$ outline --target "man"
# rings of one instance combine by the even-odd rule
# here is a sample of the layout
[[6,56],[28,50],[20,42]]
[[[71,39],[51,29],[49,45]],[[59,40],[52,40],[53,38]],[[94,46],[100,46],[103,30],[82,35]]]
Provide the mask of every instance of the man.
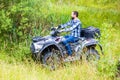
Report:
[[[73,56],[72,55],[72,51],[69,43],[71,43],[69,42],[73,43],[80,38],[81,27],[81,23],[79,19],[78,18],[78,12],[77,11],[73,11],[71,15],[72,19],[68,22],[65,24],[59,25],[58,28],[62,28],[63,29],[59,31],[62,32],[66,32],[70,31],[70,35],[65,36],[65,41],[64,39],[63,43],[65,46],[68,52],[69,57]],[[69,28],[66,27],[69,26]]]

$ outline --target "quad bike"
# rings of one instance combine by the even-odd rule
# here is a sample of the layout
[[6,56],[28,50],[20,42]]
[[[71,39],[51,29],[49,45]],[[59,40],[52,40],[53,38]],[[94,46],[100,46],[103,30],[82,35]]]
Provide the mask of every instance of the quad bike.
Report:
[[[35,37],[32,39],[31,50],[33,57],[33,58],[46,66],[51,68],[54,69],[55,69],[60,66],[61,63],[73,61],[82,59],[82,54],[84,53],[86,56],[86,60],[92,60],[90,59],[99,60],[100,58],[100,53],[102,52],[103,54],[102,50],[102,46],[100,45],[98,40],[93,38],[88,38],[82,37],[77,40],[73,43],[70,43],[71,48],[73,53],[72,54],[73,58],[70,60],[66,60],[66,59],[68,56],[67,51],[65,47],[62,42],[62,41],[66,39],[62,36],[60,36],[60,34],[59,29],[55,28],[52,28],[51,31],[50,35],[43,37],[39,36]],[[96,48],[97,44],[100,47],[101,52],[98,52],[98,50]]]

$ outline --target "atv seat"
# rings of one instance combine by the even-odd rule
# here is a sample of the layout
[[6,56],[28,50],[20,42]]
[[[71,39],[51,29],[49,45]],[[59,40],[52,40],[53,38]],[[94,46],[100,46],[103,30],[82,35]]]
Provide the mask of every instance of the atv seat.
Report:
[[84,37],[80,37],[79,40],[83,41],[87,38]]
[[79,41],[79,38],[78,38],[73,41],[75,42]]
[[85,37],[81,37],[74,40],[74,42],[76,42],[80,40],[83,41],[85,40]]

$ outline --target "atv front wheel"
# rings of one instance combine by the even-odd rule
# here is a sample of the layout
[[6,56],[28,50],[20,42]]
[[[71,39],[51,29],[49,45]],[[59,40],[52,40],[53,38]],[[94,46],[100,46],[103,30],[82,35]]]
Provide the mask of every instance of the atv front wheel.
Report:
[[62,61],[61,62],[61,58],[60,51],[58,50],[53,49],[49,51],[46,51],[42,58],[42,62],[44,65],[45,66],[51,69],[52,70],[54,70],[59,67]]

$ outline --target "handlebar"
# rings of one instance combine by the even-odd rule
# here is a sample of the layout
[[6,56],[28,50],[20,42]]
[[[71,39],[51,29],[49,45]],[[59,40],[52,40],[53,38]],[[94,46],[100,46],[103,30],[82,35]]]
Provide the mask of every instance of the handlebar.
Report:
[[51,27],[51,34],[50,32],[51,36],[55,37],[58,36],[59,32],[60,34],[60,31],[57,27],[53,27],[52,29]]

